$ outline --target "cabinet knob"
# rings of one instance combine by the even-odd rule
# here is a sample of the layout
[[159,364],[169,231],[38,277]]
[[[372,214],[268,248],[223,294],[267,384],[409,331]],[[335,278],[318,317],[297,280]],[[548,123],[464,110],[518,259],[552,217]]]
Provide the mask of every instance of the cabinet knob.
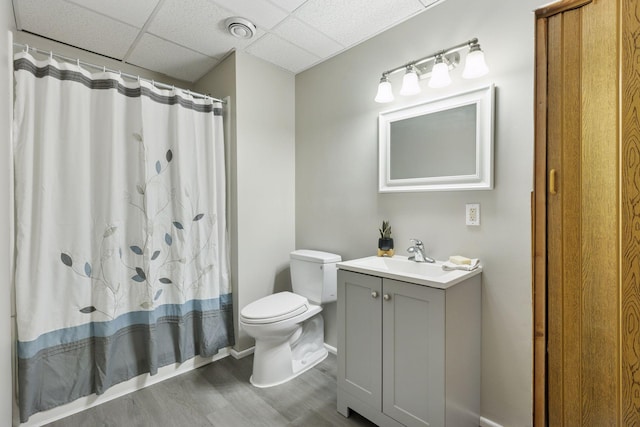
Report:
[[389,294],[385,294],[383,297],[383,299],[388,301],[389,299],[390,301],[391,297]]
[[371,295],[373,298],[377,298],[378,297],[378,293],[377,291],[373,291],[372,290]]

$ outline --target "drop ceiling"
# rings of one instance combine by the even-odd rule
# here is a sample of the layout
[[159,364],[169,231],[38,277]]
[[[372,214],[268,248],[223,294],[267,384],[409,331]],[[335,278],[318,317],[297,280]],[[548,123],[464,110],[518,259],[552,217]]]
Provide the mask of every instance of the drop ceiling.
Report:
[[[16,28],[25,31],[189,82],[195,82],[214,67],[233,50],[243,51],[294,73],[299,73],[445,0],[107,0],[13,0]],[[249,40],[236,38],[228,34],[224,21],[236,15],[253,21],[257,28],[255,36]]]

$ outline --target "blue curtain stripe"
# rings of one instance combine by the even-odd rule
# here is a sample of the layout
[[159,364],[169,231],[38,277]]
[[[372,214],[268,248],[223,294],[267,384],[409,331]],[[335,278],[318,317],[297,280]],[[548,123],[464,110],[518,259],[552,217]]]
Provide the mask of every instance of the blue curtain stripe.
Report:
[[164,318],[179,319],[193,312],[205,314],[215,313],[221,310],[228,310],[232,304],[232,294],[225,294],[218,298],[206,300],[192,300],[182,304],[164,304],[151,311],[140,311],[125,313],[111,321],[93,322],[73,327],[57,330],[44,334],[32,341],[18,341],[18,357],[22,359],[32,358],[45,349],[59,345],[71,344],[92,337],[109,337],[126,328],[133,325],[151,325]]

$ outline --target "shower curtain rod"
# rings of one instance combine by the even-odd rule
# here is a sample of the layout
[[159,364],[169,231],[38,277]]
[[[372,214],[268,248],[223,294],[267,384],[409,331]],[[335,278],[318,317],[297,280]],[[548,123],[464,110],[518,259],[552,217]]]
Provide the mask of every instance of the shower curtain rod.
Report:
[[[114,70],[98,65],[81,61],[80,59],[67,57],[63,55],[33,47],[27,44],[23,44],[15,42],[13,44],[14,47],[24,48],[27,53],[30,51],[49,56],[59,58],[68,62],[75,63],[79,66],[83,66],[92,68],[106,72],[118,73],[121,76],[132,79],[144,81],[150,83],[155,87],[163,89],[175,89],[175,86],[140,77],[139,75],[134,75],[123,72],[120,70]],[[210,99],[224,104],[226,101],[204,94],[203,94],[186,89],[177,88],[197,98]]]

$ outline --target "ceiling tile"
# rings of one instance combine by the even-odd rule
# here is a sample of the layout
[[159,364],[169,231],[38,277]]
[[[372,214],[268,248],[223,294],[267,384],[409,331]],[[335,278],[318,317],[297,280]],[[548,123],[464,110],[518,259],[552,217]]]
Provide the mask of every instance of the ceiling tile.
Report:
[[138,28],[142,28],[158,3],[158,0],[138,0],[134,1],[128,0],[111,0],[107,1],[101,0],[66,0],[72,3],[74,3],[110,17],[134,26]]
[[[89,51],[135,63],[150,69],[188,80],[209,70],[211,66],[234,49],[247,52],[294,72],[302,71],[395,25],[444,1],[440,0],[13,0],[17,26],[21,29]],[[233,16],[242,16],[257,24],[256,36],[248,41],[230,36],[224,24],[225,20]],[[130,51],[130,59],[124,56]],[[146,34],[139,33],[142,27]]]
[[320,61],[320,58],[288,42],[273,34],[266,34],[247,48],[246,52],[286,69],[294,73],[299,72],[307,68]]
[[354,45],[399,23],[420,12],[425,10],[424,5],[418,0],[309,0],[294,12],[294,16],[327,34],[331,34],[335,40],[346,46]]
[[[227,31],[224,25],[224,20],[232,15],[229,11],[206,0],[166,0],[148,28],[149,32],[164,39],[189,48],[208,56],[220,58],[233,49],[242,49],[250,44],[252,40],[244,40],[233,37]],[[257,36],[265,33],[258,30]]]
[[70,3],[60,0],[20,0],[16,9],[22,29],[29,31],[42,36],[114,58],[122,59],[139,33],[136,28]]
[[175,78],[190,82],[195,82],[214,67],[218,62],[218,60],[190,50],[148,34],[144,34],[141,38],[127,61],[132,64],[168,75]]
[[288,12],[292,12],[305,2],[307,0],[271,0],[271,2],[284,9]]
[[286,12],[265,0],[210,0],[233,12],[234,16],[240,16],[253,22],[257,27],[261,27],[265,29],[271,29],[288,16]]
[[331,39],[324,34],[295,18],[290,17],[272,31],[285,40],[290,40],[296,45],[320,57],[329,57],[344,49],[344,47],[334,40]]

